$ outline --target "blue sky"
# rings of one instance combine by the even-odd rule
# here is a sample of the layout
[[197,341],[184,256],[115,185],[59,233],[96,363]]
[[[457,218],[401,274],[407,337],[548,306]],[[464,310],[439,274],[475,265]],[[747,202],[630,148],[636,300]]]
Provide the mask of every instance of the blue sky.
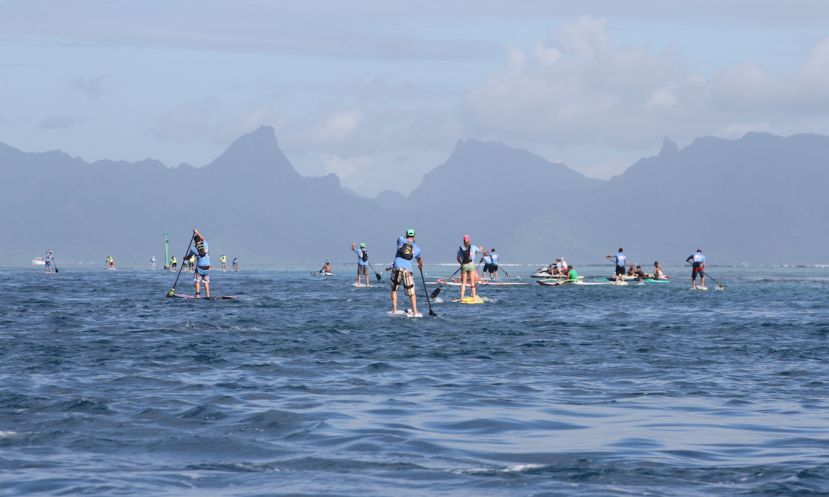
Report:
[[598,178],[617,174],[641,156],[655,153],[666,134],[683,146],[699,135],[734,137],[753,130],[785,134],[808,131],[829,134],[829,6],[825,2],[713,1],[618,2],[614,1],[558,2],[526,1],[514,6],[501,2],[365,2],[187,1],[0,1],[0,141],[31,152],[58,148],[88,160],[157,158],[168,164],[207,164],[235,138],[264,124],[275,126],[282,148],[303,175],[339,174],[346,186],[368,196],[387,188],[406,193],[416,187],[423,174],[446,159],[457,140],[471,137],[495,140],[526,149]]

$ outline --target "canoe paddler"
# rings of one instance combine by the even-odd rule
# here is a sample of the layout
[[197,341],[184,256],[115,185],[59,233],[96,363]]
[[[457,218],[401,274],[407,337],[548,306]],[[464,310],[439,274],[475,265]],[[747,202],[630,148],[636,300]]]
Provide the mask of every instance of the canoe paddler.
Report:
[[700,279],[700,289],[705,290],[705,277],[704,268],[706,259],[701,249],[697,249],[697,251],[686,259],[686,262],[690,262],[692,266],[692,272],[691,276],[692,282],[692,289],[697,289],[696,279],[698,275]]
[[400,285],[403,285],[405,293],[409,298],[411,303],[413,315],[418,315],[412,264],[412,260],[416,258],[418,267],[422,271],[422,266],[421,249],[415,244],[415,233],[414,229],[408,229],[404,236],[400,236],[397,241],[397,249],[392,267],[391,284],[391,299],[392,313],[396,313],[397,309],[397,291]]
[[465,295],[465,289],[467,284],[471,287],[471,293],[473,298],[477,297],[477,291],[476,287],[477,281],[477,272],[475,264],[476,256],[479,250],[483,250],[471,244],[471,237],[468,235],[464,235],[462,244],[459,248],[456,257],[457,262],[461,265],[460,274],[461,272],[460,299],[463,300]]
[[364,278],[366,286],[369,286],[369,280],[367,272],[368,270],[368,254],[365,243],[360,243],[358,248],[357,243],[352,243],[351,248],[353,252],[357,255],[357,285],[361,284],[361,280]]
[[185,259],[195,258],[194,273],[194,294],[197,299],[200,295],[200,285],[204,283],[206,297],[210,299],[210,281],[209,272],[210,266],[209,251],[207,242],[198,230],[194,228],[193,233],[193,238],[194,246],[190,248],[190,251],[185,255]]
[[655,260],[654,265],[654,269],[652,274],[652,278],[656,280],[665,280],[670,279],[664,272],[659,262]]

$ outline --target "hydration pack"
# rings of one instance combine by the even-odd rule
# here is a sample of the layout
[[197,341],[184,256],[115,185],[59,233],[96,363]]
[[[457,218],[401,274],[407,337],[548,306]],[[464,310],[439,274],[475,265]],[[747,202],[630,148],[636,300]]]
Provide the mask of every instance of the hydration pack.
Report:
[[363,262],[367,262],[368,260],[368,255],[367,250],[363,249],[361,251],[362,253],[361,258]]
[[200,257],[204,257],[207,253],[203,241],[200,241],[196,243],[196,249]]
[[472,245],[470,244],[463,253],[463,257],[462,262],[464,264],[468,264],[473,262],[472,255],[471,256],[472,250]]
[[408,240],[401,245],[397,252],[397,256],[405,260],[413,260],[413,243]]

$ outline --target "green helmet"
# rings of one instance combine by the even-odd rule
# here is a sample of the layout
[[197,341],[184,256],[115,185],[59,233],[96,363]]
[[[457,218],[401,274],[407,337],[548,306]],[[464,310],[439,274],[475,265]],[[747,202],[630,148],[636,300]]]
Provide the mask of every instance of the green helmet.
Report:
[[406,236],[409,237],[414,237],[415,235],[415,230],[413,229],[408,229],[406,233]]
[[361,248],[365,248],[366,246],[366,244],[364,243],[360,243],[359,246]]

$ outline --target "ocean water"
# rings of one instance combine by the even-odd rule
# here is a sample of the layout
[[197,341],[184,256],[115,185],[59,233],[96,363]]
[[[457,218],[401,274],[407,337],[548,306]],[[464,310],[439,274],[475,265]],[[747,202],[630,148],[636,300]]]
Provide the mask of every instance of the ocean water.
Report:
[[[306,271],[212,272],[214,292],[239,296],[238,301],[198,301],[164,298],[175,274],[148,270],[64,270],[48,276],[35,269],[0,269],[0,495],[339,496],[539,496],[718,495],[799,496],[829,494],[829,268],[710,268],[728,287],[721,291],[691,292],[683,270],[670,285],[482,288],[487,304],[468,306],[451,303],[459,289],[445,288],[434,308],[438,318],[389,319],[387,276],[378,288],[353,289],[351,274],[319,279]],[[427,279],[448,275],[446,267],[428,267]],[[184,274],[178,291],[191,292],[191,276]],[[416,279],[420,306],[426,312],[421,279]],[[510,273],[530,274],[533,268],[510,268]]]

